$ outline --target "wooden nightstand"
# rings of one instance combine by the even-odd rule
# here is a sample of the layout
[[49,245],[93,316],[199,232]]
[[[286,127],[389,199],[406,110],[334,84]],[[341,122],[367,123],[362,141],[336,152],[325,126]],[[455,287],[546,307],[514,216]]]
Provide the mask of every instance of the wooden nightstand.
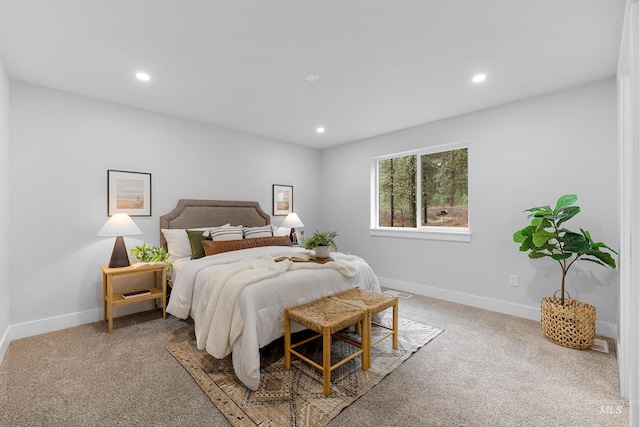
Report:
[[[131,266],[118,268],[111,268],[106,265],[101,266],[102,273],[103,295],[104,322],[108,320],[108,332],[112,334],[113,324],[113,307],[148,300],[154,300],[154,310],[156,307],[156,299],[162,299],[163,318],[166,319],[166,276],[167,264],[160,265],[146,265],[135,268]],[[118,292],[113,293],[113,277],[120,276],[143,273],[149,273],[153,272],[153,286],[148,288],[138,289],[149,291],[149,295],[138,296],[134,298],[126,299],[121,295],[131,291]],[[158,272],[161,272],[161,288],[157,287]]]

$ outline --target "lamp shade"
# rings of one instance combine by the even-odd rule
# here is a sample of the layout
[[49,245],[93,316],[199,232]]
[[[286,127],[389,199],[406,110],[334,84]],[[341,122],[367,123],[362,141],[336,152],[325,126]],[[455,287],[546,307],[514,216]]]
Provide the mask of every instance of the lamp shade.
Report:
[[290,228],[290,232],[289,236],[292,243],[297,245],[297,238],[295,230],[296,227],[304,227],[304,225],[300,219],[297,214],[292,212],[293,213],[289,213],[281,225],[281,227],[286,228]]
[[281,225],[281,227],[290,228],[304,227],[304,225],[296,213],[289,213]]
[[143,233],[127,213],[117,213],[112,216],[98,232],[97,236],[115,236],[136,235]]
[[121,236],[142,234],[143,233],[127,213],[116,213],[110,218],[102,228],[98,231],[97,236],[107,236],[109,237],[116,236],[116,239],[109,265],[110,268],[117,268],[126,267],[130,265],[126,248],[123,237]]

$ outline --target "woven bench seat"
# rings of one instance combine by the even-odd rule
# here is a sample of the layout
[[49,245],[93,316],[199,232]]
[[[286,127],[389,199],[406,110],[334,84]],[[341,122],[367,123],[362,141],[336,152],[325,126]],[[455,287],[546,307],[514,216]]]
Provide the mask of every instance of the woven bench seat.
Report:
[[[366,336],[371,338],[371,329],[373,324],[374,325],[391,331],[382,337],[366,346],[367,351],[363,356],[363,369],[368,369],[371,365],[371,348],[387,338],[392,337],[393,350],[398,348],[398,297],[384,294],[360,288],[355,288],[330,297],[331,299],[352,305],[366,311],[366,317],[363,323],[362,341],[366,341],[364,329],[368,329]],[[391,329],[385,325],[372,321],[372,316],[390,307],[393,307],[393,320]]]
[[[331,371],[358,356],[362,356],[362,369],[366,370],[364,363],[365,354],[369,351],[368,346],[371,339],[364,330],[361,343],[344,336],[337,334],[340,330],[365,320],[366,310],[329,297],[325,298],[284,310],[285,369],[290,369],[292,354],[319,370],[323,372],[323,392],[325,396],[330,396],[330,381]],[[295,348],[321,336],[323,340],[323,355],[322,366],[296,351]],[[331,365],[331,346],[332,336],[353,345],[359,350]],[[296,343],[291,343],[291,321],[298,323],[317,333],[317,334]]]

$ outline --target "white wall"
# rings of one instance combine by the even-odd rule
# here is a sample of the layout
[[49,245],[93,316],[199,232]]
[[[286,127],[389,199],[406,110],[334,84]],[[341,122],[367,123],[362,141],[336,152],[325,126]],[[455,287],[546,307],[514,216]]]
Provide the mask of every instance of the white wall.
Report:
[[640,11],[637,0],[627,0],[618,67],[619,156],[620,174],[619,192],[620,200],[620,232],[621,250],[620,271],[619,334],[617,341],[617,348],[621,395],[629,400],[629,426],[640,426],[640,290],[637,285],[640,280],[640,261],[638,257],[637,245],[640,240],[640,225],[637,220],[640,215],[640,149],[640,54],[637,43],[640,38]]
[[[616,159],[616,93],[613,79],[577,88],[445,120],[330,149],[323,152],[111,104],[22,83],[11,83],[11,187],[10,320],[13,338],[100,319],[102,314],[99,266],[108,260],[114,242],[94,235],[106,220],[106,169],[151,172],[153,181],[153,217],[135,219],[145,234],[126,239],[129,247],[143,241],[158,243],[158,216],[171,210],[179,198],[205,198],[259,200],[266,212],[271,210],[271,184],[294,184],[294,206],[309,231],[319,228],[339,230],[340,249],[365,256],[383,282],[398,288],[537,319],[540,297],[549,295],[559,287],[559,269],[548,261],[529,261],[511,241],[511,233],[525,224],[522,210],[538,203],[553,203],[561,193],[576,192],[584,212],[572,222],[591,231],[595,237],[617,248]],[[375,237],[368,236],[371,157],[383,154],[462,140],[470,142],[471,243],[448,242]],[[618,273],[582,264],[570,273],[568,288],[573,296],[598,308],[599,329],[615,329]],[[520,275],[520,288],[508,287],[509,274]],[[9,306],[4,297],[0,309]]]
[[10,269],[9,215],[9,176],[10,162],[9,149],[10,145],[9,130],[9,81],[3,64],[0,59],[0,361],[8,346],[9,339],[10,311],[10,285],[9,274]]
[[[580,87],[420,126],[322,151],[321,166],[324,183],[321,189],[322,228],[340,231],[338,243],[341,249],[358,254],[367,259],[384,284],[406,291],[442,298],[539,320],[539,298],[550,295],[560,287],[560,267],[551,260],[529,260],[512,241],[512,233],[526,225],[524,209],[543,204],[552,204],[564,193],[576,193],[583,212],[568,225],[589,229],[593,237],[618,248],[616,125],[616,87],[613,78]],[[458,141],[468,140],[471,243],[407,239],[369,236],[370,200],[370,176],[373,156]],[[573,267],[568,276],[568,290],[573,297],[596,306],[599,332],[613,337],[617,321],[618,273],[586,262]],[[509,274],[519,274],[520,287],[509,287]]]
[[[108,262],[114,239],[96,237],[96,232],[107,221],[107,168],[152,173],[152,218],[133,218],[145,235],[125,237],[128,248],[142,242],[159,243],[159,216],[172,210],[179,198],[257,200],[266,212],[271,213],[272,184],[294,185],[294,208],[306,224],[312,227],[319,222],[317,192],[320,153],[316,150],[267,140],[206,125],[112,104],[27,84],[11,82],[11,255],[11,300],[10,317],[13,339],[27,335],[100,319],[102,314],[100,265]],[[273,224],[279,224],[284,217],[273,217]]]

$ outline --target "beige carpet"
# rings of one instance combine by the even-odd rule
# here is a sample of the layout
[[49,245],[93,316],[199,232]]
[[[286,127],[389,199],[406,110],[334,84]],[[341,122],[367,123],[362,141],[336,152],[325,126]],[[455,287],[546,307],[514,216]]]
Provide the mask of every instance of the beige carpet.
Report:
[[[615,343],[609,341],[610,354],[592,350],[574,350],[553,344],[542,336],[540,322],[525,319],[417,295],[399,299],[399,313],[404,318],[442,328],[446,331],[415,353],[380,382],[329,422],[328,427],[378,426],[475,427],[536,427],[540,426],[571,427],[581,426],[628,427],[630,402],[620,396]],[[231,425],[187,372],[167,350],[167,346],[190,340],[192,324],[169,315],[164,321],[160,310],[115,318],[112,335],[103,321],[12,341],[0,366],[0,427],[85,427],[89,426],[130,427],[218,427]]]
[[[390,337],[372,348],[372,363],[370,369],[362,371],[359,356],[333,370],[331,380],[331,395],[326,398],[323,394],[322,373],[296,357],[292,357],[292,369],[284,369],[283,343],[282,338],[261,351],[261,384],[257,391],[248,390],[235,376],[230,357],[219,360],[196,348],[195,341],[188,341],[170,346],[168,350],[189,373],[212,402],[225,416],[233,426],[306,426],[315,427],[324,426],[345,408],[369,391],[415,352],[441,333],[442,329],[400,318],[399,325],[399,349],[393,350]],[[321,365],[322,361],[321,339],[317,339],[298,349],[304,354]],[[332,344],[332,361],[336,361],[353,352],[354,348],[341,341],[335,340]],[[388,331],[375,327],[371,332],[375,341]],[[294,338],[297,342],[305,332],[301,332]],[[388,315],[385,323],[390,324]]]

